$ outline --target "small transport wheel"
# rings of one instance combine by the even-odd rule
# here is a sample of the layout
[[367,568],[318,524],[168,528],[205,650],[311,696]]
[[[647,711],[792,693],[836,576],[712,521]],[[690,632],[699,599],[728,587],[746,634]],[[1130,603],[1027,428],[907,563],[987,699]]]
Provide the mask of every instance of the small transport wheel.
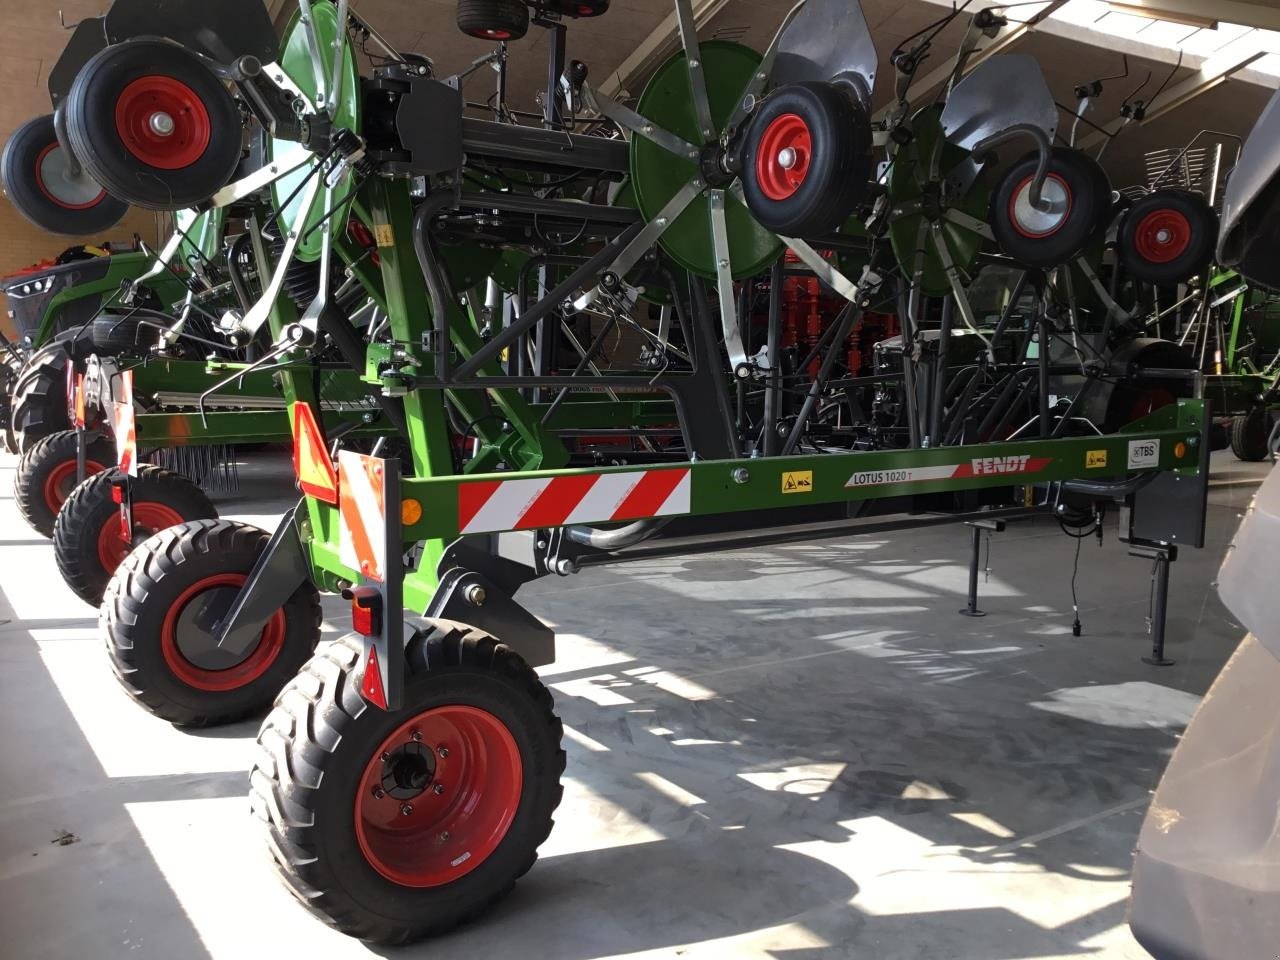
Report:
[[565,755],[550,693],[515,651],[487,635],[450,621],[428,621],[407,646],[408,672],[403,709],[389,714],[365,703],[359,692],[364,663],[362,638],[355,634],[322,645],[300,675],[281,693],[258,735],[259,750],[250,778],[250,801],[283,879],[301,903],[345,934],[376,943],[400,944],[443,932],[476,916],[503,897],[532,865],[553,824],[552,815],[561,798]]
[[1206,269],[1211,263],[1217,243],[1219,227],[1218,215],[1201,195],[1183,190],[1163,189],[1149,194],[1133,203],[1121,222],[1117,240],[1117,253],[1129,273],[1136,279],[1150,283],[1168,285],[1184,282]]
[[1081,152],[1069,148],[1055,147],[1042,193],[1043,210],[1032,205],[1030,193],[1038,163],[1039,153],[1032,153],[1013,165],[1005,174],[992,195],[989,218],[996,241],[1006,255],[1028,266],[1047,268],[1065,263],[1078,253],[1109,222],[1111,210],[1111,188],[1108,178],[1096,161]]
[[67,128],[71,146],[87,172],[115,195],[143,208],[175,212],[205,201],[231,180],[242,154],[242,123],[240,113],[228,89],[198,57],[178,45],[160,40],[139,39],[109,46],[98,53],[81,69],[66,100]]
[[456,15],[457,25],[464,34],[481,39],[496,41],[511,41],[520,39],[527,33],[529,22],[529,8],[523,0],[458,0]]
[[1270,456],[1268,445],[1272,424],[1271,416],[1268,410],[1262,407],[1256,407],[1244,415],[1233,417],[1231,427],[1231,450],[1238,460],[1249,462],[1262,462]]
[[151,465],[140,465],[137,476],[128,480],[132,506],[133,529],[128,537],[124,535],[120,520],[120,508],[113,498],[113,490],[120,477],[120,470],[114,469],[97,474],[75,488],[58,515],[53,534],[55,558],[63,579],[76,595],[93,606],[99,605],[111,576],[137,543],[165,529],[195,520],[218,519],[217,510],[200,488],[183,476]]
[[269,540],[268,532],[233,521],[205,519],[168,528],[147,539],[125,558],[109,581],[103,598],[100,621],[112,667],[127,693],[154,715],[178,725],[196,727],[228,723],[265,710],[285,683],[307,661],[319,639],[321,614],[318,592],[311,582],[298,587],[266,624],[255,646],[238,658],[216,648],[213,629],[229,609]]
[[9,139],[0,158],[0,170],[6,194],[18,212],[39,229],[56,234],[75,236],[96,235],[116,225],[128,211],[128,204],[112,196],[82,170],[73,176],[69,155],[57,139],[53,115],[46,115],[33,119],[17,129]]
[[[14,499],[22,516],[35,531],[46,537],[54,537],[56,517],[77,485],[77,472],[78,443],[75,431],[62,431],[44,438],[31,446],[19,460],[14,481]],[[100,434],[93,433],[86,436],[86,476],[101,473],[116,464],[115,443]]]
[[868,114],[851,90],[827,82],[797,82],[783,85],[770,94],[757,111],[745,133],[742,167],[742,183],[747,206],[760,225],[782,236],[814,237],[834,232],[847,221],[866,194],[870,177],[872,131]]

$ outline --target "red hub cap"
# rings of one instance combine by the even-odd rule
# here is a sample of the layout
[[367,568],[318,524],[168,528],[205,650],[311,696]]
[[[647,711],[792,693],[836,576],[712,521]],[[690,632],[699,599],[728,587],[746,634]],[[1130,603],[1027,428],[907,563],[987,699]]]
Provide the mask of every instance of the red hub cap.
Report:
[[523,765],[517,743],[504,723],[486,710],[462,704],[428,709],[398,727],[374,752],[358,785],[354,809],[356,833],[360,849],[371,866],[386,879],[405,887],[424,888],[449,884],[477,868],[496,850],[513,822],[522,796]]
[[803,118],[795,114],[783,114],[774,119],[762,133],[757,150],[755,170],[758,185],[768,200],[783,201],[794,195],[803,183],[810,168],[813,150],[811,131]]
[[203,578],[184,591],[170,607],[162,626],[161,647],[165,662],[176,678],[195,689],[211,692],[225,692],[241,688],[262,676],[273,664],[283,649],[286,625],[283,609],[276,612],[268,622],[257,644],[245,655],[238,658],[217,648],[212,629],[229,610],[240,588],[248,578],[245,574],[227,573]]
[[212,133],[210,116],[199,96],[187,85],[171,77],[155,75],[138,78],[127,86],[117,102],[115,114],[117,130],[125,146],[136,159],[154,168],[165,170],[179,170],[191,166],[203,156],[210,143]]
[[[44,484],[44,495],[47,507],[56,515],[76,485],[77,475],[76,459],[57,464],[49,473]],[[102,472],[104,468],[102,464],[87,460],[85,469],[86,477]]]
[[134,540],[142,539],[162,530],[185,523],[185,519],[171,507],[156,502],[136,502],[131,508],[134,528],[132,537],[126,540],[118,516],[113,515],[103,526],[98,537],[98,554],[101,565],[107,572],[114,572],[130,551]]
[[1183,255],[1190,245],[1192,238],[1192,227],[1185,215],[1174,209],[1162,209],[1148,214],[1139,223],[1134,234],[1134,246],[1138,255],[1147,262],[1161,264],[1168,263]]

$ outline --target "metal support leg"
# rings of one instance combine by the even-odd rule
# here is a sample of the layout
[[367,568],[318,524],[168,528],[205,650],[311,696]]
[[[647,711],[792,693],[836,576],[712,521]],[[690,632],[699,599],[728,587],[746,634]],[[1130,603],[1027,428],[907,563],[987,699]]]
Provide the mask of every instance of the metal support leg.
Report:
[[971,551],[969,571],[968,599],[966,607],[958,612],[962,615],[975,618],[983,617],[987,614],[978,608],[978,581],[981,558],[982,531],[995,532],[1003,532],[1006,527],[1005,520],[978,520],[966,523],[971,529]]
[[1154,562],[1153,573],[1153,600],[1150,624],[1152,643],[1152,653],[1142,658],[1144,663],[1154,666],[1171,666],[1177,662],[1165,656],[1165,639],[1166,631],[1170,564],[1177,558],[1177,547],[1161,545],[1146,550],[1132,551],[1133,555],[1152,558]]
[[86,462],[87,432],[82,425],[77,425],[76,434],[77,446],[76,459],[77,481],[77,486],[83,483],[86,478]]

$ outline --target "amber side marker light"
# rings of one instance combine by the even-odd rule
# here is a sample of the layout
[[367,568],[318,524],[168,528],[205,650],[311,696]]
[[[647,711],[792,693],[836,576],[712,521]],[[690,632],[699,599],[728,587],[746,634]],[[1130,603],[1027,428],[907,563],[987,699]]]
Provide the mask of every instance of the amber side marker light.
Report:
[[1175,457],[1178,459],[1182,459],[1186,456],[1188,448],[1185,442],[1180,441],[1175,444],[1174,451]]
[[403,499],[401,506],[401,520],[403,525],[410,526],[419,522],[423,515],[423,510],[422,505],[419,501],[412,499]]

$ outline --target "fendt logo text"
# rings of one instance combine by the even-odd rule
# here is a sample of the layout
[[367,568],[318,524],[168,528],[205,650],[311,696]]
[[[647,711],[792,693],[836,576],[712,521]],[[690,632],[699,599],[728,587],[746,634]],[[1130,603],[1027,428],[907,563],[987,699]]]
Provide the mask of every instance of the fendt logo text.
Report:
[[977,475],[1017,473],[1022,473],[1027,471],[1030,458],[1028,454],[1018,456],[998,457],[975,459],[971,461],[973,473]]

